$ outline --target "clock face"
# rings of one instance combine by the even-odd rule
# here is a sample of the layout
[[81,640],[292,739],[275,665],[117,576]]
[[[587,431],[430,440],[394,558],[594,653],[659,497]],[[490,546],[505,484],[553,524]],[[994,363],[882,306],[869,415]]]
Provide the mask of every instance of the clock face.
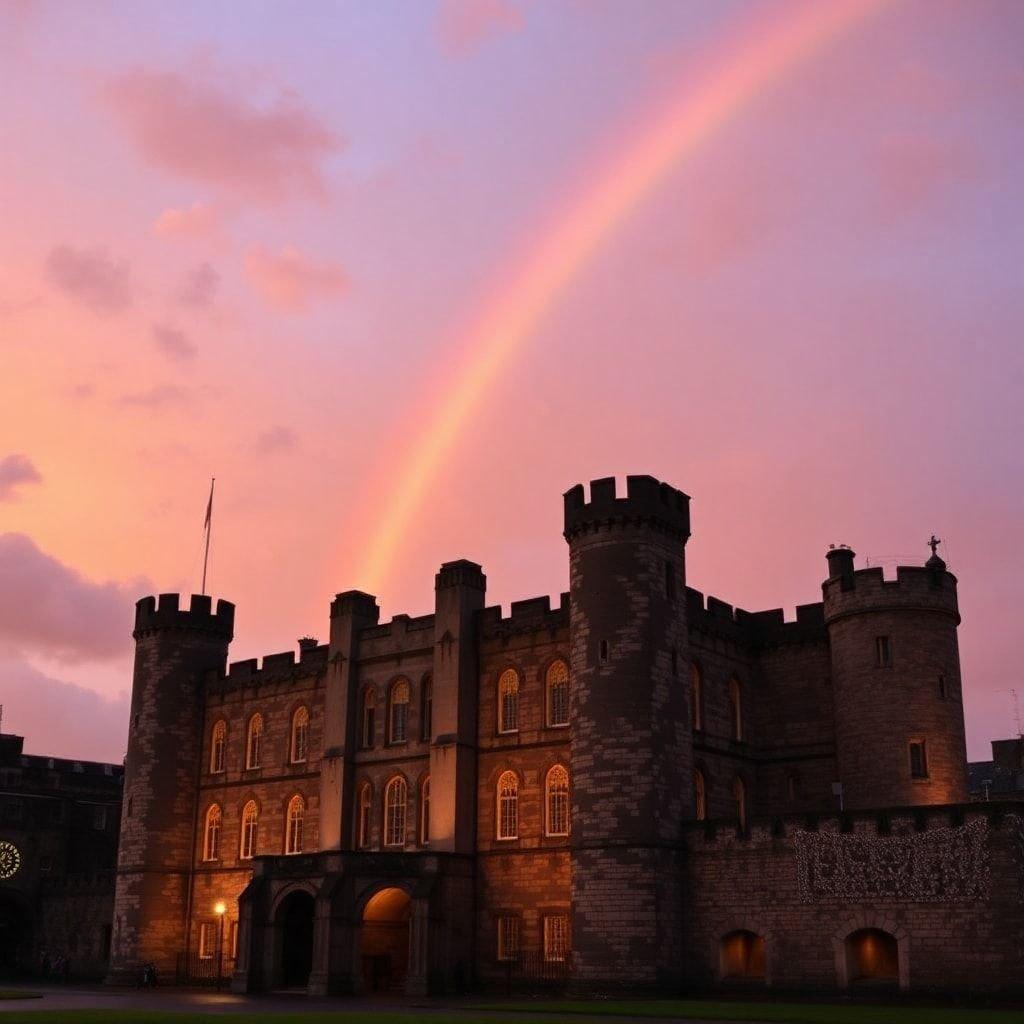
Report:
[[12,878],[17,872],[21,865],[21,856],[17,847],[12,843],[8,841],[0,841],[0,880],[4,880]]

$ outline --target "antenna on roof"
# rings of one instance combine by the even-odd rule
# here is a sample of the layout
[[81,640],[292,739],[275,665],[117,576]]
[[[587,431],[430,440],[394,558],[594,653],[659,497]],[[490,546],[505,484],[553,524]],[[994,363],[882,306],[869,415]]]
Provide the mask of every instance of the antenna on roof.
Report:
[[206,533],[201,593],[205,596],[206,592],[207,569],[212,521],[212,515],[214,488],[215,478],[211,478],[211,486],[208,504],[205,517],[204,525]]
[[1010,692],[1013,696],[1014,706],[1015,721],[1017,729],[1018,738],[1024,738],[1024,732],[1022,732],[1018,694],[1016,689],[1011,689]]

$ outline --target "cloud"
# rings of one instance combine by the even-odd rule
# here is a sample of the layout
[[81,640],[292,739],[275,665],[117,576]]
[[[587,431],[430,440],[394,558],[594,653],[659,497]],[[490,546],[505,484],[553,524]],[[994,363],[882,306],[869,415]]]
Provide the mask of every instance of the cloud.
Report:
[[178,290],[176,298],[180,305],[195,308],[205,308],[213,303],[220,281],[220,274],[208,263],[202,263],[187,274],[184,281]]
[[921,134],[901,134],[887,137],[880,146],[878,154],[878,183],[883,211],[892,216],[901,216],[928,204],[949,188],[978,178],[981,162],[976,152],[965,142],[945,140]]
[[109,659],[123,654],[130,649],[135,600],[154,588],[142,578],[127,582],[96,583],[39,549],[29,536],[19,533],[0,533],[0,648],[22,654],[36,654],[64,662]]
[[160,351],[171,359],[177,361],[185,361],[193,359],[197,352],[197,348],[181,330],[162,325],[153,325],[152,330],[154,343]]
[[174,385],[165,384],[154,386],[143,391],[124,394],[118,400],[121,405],[127,406],[153,409],[186,403],[189,393],[184,389]]
[[[294,96],[283,96],[266,109],[255,105],[247,96],[233,96],[221,86],[170,72],[156,72],[138,69],[111,79],[104,90],[105,100],[143,157],[150,165],[183,177],[261,201],[276,201],[292,195],[321,197],[325,191],[322,162],[342,148],[342,139],[300,104]],[[175,226],[203,219],[203,215],[194,213],[169,220]]]
[[221,218],[218,210],[208,204],[197,201],[189,207],[182,209],[172,207],[161,212],[152,225],[152,232],[159,237],[174,239],[194,239],[208,236],[218,227]]
[[0,501],[8,501],[16,498],[16,488],[24,484],[39,483],[43,478],[29,458],[21,454],[14,453],[0,459]]
[[46,259],[46,272],[49,280],[67,295],[98,313],[107,314],[128,308],[132,300],[130,270],[126,261],[113,259],[102,248],[78,249],[65,245],[52,248]]
[[259,246],[252,246],[246,254],[245,267],[250,280],[263,297],[271,304],[290,311],[303,311],[313,300],[338,296],[348,289],[348,276],[339,265],[327,262],[316,262],[292,246],[287,246],[278,254],[274,254]]
[[293,449],[298,444],[298,439],[294,432],[285,426],[277,425],[260,433],[255,440],[253,448],[258,454],[267,455]]
[[506,0],[442,0],[438,14],[438,31],[442,47],[449,55],[462,56],[474,51],[489,38],[506,32],[519,30],[523,23],[523,15],[518,6]]

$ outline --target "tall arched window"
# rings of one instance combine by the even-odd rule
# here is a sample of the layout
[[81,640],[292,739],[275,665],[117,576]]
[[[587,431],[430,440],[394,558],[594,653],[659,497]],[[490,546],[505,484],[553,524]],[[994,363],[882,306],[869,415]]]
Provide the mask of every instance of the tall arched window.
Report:
[[518,778],[514,772],[506,771],[499,778],[497,789],[497,838],[501,840],[514,839],[518,838]]
[[384,808],[385,830],[385,846],[404,846],[406,835],[407,786],[403,777],[397,776],[388,783],[385,791]]
[[733,740],[740,742],[743,738],[742,699],[741,688],[737,679],[731,678],[729,684],[729,708],[731,735]]
[[421,693],[421,737],[424,742],[431,742],[432,738],[432,677],[428,675],[423,678]]
[[498,689],[499,703],[499,720],[498,724],[499,732],[506,733],[518,731],[519,691],[519,675],[514,669],[509,668],[502,673],[499,679]]
[[263,719],[261,714],[257,713],[250,718],[247,735],[247,742],[246,765],[247,769],[259,768],[261,764],[263,726]]
[[703,716],[703,701],[702,678],[701,669],[694,661],[691,665],[691,715],[693,730],[702,731],[704,727]]
[[210,773],[222,773],[225,769],[225,754],[227,726],[225,720],[220,720],[214,725],[211,738]]
[[734,780],[732,786],[732,792],[734,803],[736,816],[740,829],[746,830],[747,814],[746,789],[743,781],[738,775]]
[[204,861],[213,861],[218,859],[220,850],[220,838],[222,823],[222,812],[219,805],[213,803],[206,813],[204,834],[203,857]]
[[392,744],[406,742],[407,736],[408,714],[410,698],[410,689],[408,681],[401,678],[392,685],[390,697],[389,724],[389,740]]
[[548,836],[569,836],[569,774],[563,765],[555,765],[548,771],[545,783],[545,792],[546,816],[545,831]]
[[255,856],[257,846],[258,808],[255,800],[250,800],[245,805],[242,812],[241,821],[240,849],[239,854],[241,859],[250,859]]
[[367,687],[363,692],[362,701],[361,746],[366,749],[373,748],[375,737],[375,725],[376,691],[371,687]]
[[356,841],[359,848],[365,848],[369,846],[370,840],[372,796],[370,782],[364,782],[359,791],[357,829]]
[[693,773],[695,812],[695,816],[696,820],[702,821],[707,819],[707,792],[705,776],[699,768],[695,768]]
[[560,659],[551,664],[546,673],[547,709],[547,725],[555,727],[569,726],[569,671],[566,662]]
[[287,809],[286,822],[286,835],[285,854],[300,854],[303,850],[303,838],[305,807],[305,801],[301,795],[297,794],[290,799]]
[[424,846],[429,845],[430,829],[430,780],[428,775],[424,779],[421,785],[420,794],[420,823],[419,827],[420,837],[420,844]]
[[308,709],[304,706],[297,709],[294,713],[292,719],[290,746],[290,763],[301,763],[306,762],[308,754],[308,739],[310,718]]

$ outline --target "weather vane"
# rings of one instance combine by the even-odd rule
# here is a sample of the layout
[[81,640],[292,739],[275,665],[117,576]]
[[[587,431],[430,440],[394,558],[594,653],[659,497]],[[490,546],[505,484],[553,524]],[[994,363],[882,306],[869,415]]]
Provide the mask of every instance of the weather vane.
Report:
[[938,545],[943,542],[938,538],[933,533],[931,536],[929,541],[927,542],[931,549],[933,558],[936,555],[936,550]]

